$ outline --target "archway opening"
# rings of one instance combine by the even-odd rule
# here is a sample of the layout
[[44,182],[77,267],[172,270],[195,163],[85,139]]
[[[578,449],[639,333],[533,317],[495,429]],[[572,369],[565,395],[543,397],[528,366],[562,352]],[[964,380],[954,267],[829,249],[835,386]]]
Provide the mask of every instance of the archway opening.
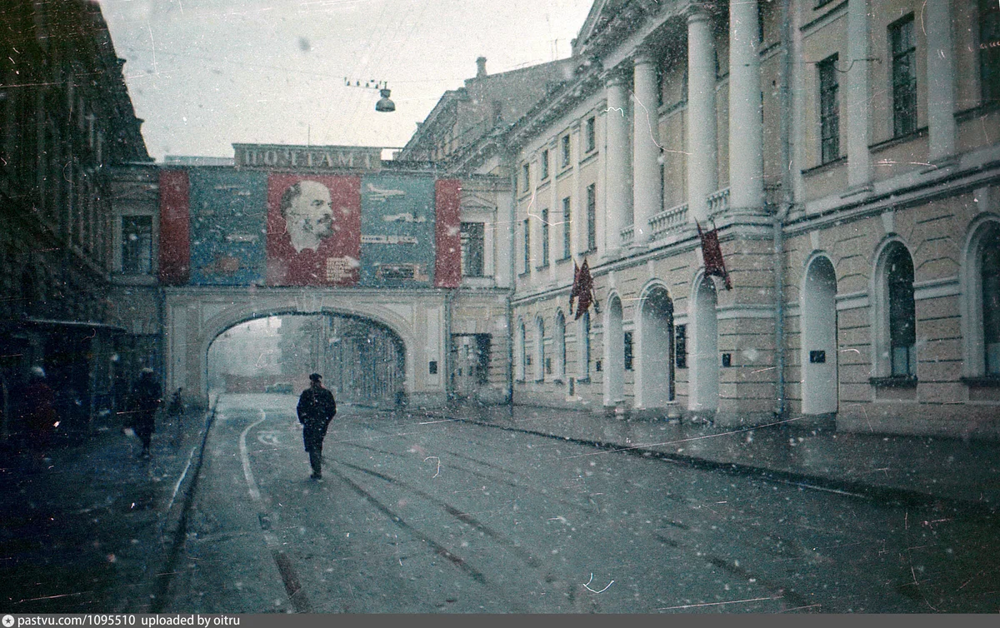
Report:
[[640,323],[638,383],[638,404],[645,408],[664,408],[674,398],[673,365],[673,304],[667,291],[660,286],[652,289],[642,303]]
[[714,412],[718,408],[719,385],[717,295],[714,283],[710,277],[702,276],[695,290],[693,308],[692,332],[693,345],[691,355],[691,373],[689,409],[695,412]]
[[249,320],[229,328],[214,339],[208,351],[208,386],[212,392],[297,394],[309,386],[308,375],[314,372],[322,374],[325,387],[333,390],[339,402],[377,406],[395,405],[405,402],[406,393],[404,344],[397,334],[382,324],[361,317],[329,314],[302,315],[287,314]]
[[835,271],[831,262],[825,257],[818,257],[809,264],[806,273],[802,296],[801,322],[802,330],[801,342],[802,382],[802,413],[808,415],[833,414],[838,408],[837,359],[837,324],[836,295],[837,289]]

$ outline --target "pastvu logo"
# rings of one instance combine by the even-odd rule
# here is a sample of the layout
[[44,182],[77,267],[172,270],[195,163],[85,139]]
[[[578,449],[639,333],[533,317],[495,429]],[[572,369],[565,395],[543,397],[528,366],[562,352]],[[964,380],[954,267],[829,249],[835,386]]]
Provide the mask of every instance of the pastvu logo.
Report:
[[15,621],[14,617],[8,614],[3,616],[2,623],[5,628],[10,628],[14,625]]

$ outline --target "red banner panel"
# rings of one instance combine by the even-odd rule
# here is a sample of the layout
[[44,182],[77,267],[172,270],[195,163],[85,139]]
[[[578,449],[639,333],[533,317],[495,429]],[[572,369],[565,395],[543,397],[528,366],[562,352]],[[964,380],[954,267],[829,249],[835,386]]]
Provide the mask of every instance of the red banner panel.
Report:
[[351,286],[357,284],[359,277],[361,241],[360,226],[360,176],[304,176],[293,174],[271,173],[268,182],[267,256],[267,284],[278,286]]
[[460,206],[461,184],[459,180],[449,179],[441,179],[436,182],[435,190],[436,206],[435,237],[436,235],[435,286],[445,288],[458,288],[461,281],[461,237]]
[[167,285],[182,285],[188,283],[190,271],[190,244],[189,199],[190,187],[187,170],[161,170],[159,179],[160,191],[160,234],[159,257],[159,278],[161,283]]

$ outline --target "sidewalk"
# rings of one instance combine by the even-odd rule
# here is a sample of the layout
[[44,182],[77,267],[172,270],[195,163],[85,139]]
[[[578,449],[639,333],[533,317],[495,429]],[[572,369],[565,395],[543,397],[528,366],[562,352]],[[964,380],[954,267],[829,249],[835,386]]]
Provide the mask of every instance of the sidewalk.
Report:
[[722,429],[703,424],[646,419],[610,417],[591,412],[524,406],[485,407],[476,405],[454,405],[443,411],[430,411],[426,414],[585,443],[613,450],[622,450],[682,462],[699,468],[766,477],[770,479],[863,495],[874,499],[920,503],[945,502],[993,514],[1000,510],[1000,442],[836,432],[798,427],[795,420],[752,428]]
[[169,419],[160,413],[153,439],[151,461],[139,461],[140,442],[109,426],[98,427],[93,434],[59,439],[44,465],[33,464],[30,456],[18,452],[12,442],[0,446],[0,592],[0,612],[23,613],[155,612],[158,593],[175,551],[174,542],[183,526],[185,500],[195,481],[208,422],[204,414],[188,414]]

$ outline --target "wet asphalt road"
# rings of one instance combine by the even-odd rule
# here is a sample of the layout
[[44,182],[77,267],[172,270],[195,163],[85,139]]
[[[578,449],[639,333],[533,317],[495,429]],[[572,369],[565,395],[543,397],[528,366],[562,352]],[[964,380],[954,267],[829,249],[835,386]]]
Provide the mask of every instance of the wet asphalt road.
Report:
[[972,513],[876,503],[860,497],[699,470],[670,462],[472,424],[343,407],[326,438],[324,480],[311,481],[291,396],[222,396],[206,450],[198,488],[162,612],[537,613],[781,612],[868,613],[996,612],[1000,607],[1000,527],[995,519]]

